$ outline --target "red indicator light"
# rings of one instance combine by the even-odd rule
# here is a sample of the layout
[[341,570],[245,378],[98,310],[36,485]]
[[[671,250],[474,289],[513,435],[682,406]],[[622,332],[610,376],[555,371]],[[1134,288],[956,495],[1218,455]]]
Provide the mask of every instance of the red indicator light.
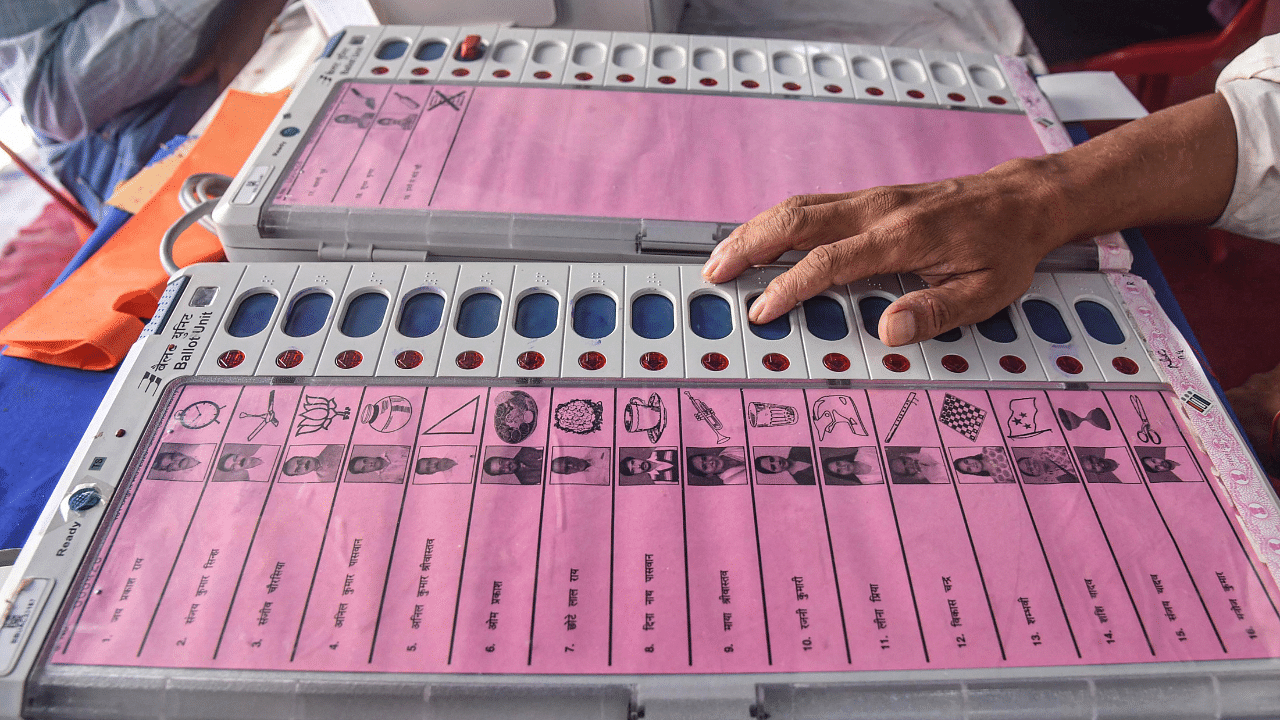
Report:
[[517,364],[521,369],[528,370],[535,370],[543,366],[545,359],[541,353],[534,351],[526,351],[517,356]]
[[1077,359],[1071,356],[1061,356],[1056,361],[1056,365],[1064,372],[1071,375],[1080,374],[1084,369],[1082,363]]
[[849,370],[851,366],[850,360],[843,354],[833,352],[824,356],[823,361],[824,366],[829,370],[833,372],[845,372]]
[[643,353],[640,359],[640,365],[645,369],[651,371],[659,371],[666,367],[668,361],[664,354],[654,351]]
[[575,75],[575,79],[580,81],[585,82],[589,81],[593,79],[593,74],[586,72],[581,72]]
[[363,358],[360,352],[353,350],[347,350],[339,353],[335,358],[335,365],[340,369],[351,369],[361,364]]
[[238,350],[228,350],[219,356],[217,363],[220,368],[229,369],[239,366],[245,359],[245,354]]
[[470,74],[469,70],[465,68],[455,68],[451,74],[456,77],[464,77]]
[[429,69],[425,67],[416,67],[410,71],[412,75],[419,76],[425,75],[429,73]]
[[908,90],[906,94],[910,97],[914,99],[922,99],[926,96],[922,91],[914,89]]
[[719,83],[713,78],[703,78],[699,81],[701,85],[708,87],[714,87]]
[[823,87],[828,93],[838,94],[843,92],[843,88],[841,86],[834,84],[829,84]]
[[278,355],[275,361],[277,366],[283,369],[289,369],[295,367],[301,363],[303,359],[303,354],[297,350],[286,350]]
[[1006,355],[1000,358],[999,363],[1000,367],[1007,372],[1014,374],[1020,374],[1026,371],[1027,367],[1026,363],[1019,357],[1011,355]]
[[423,360],[422,354],[416,351],[410,350],[406,350],[397,355],[395,361],[396,366],[402,369],[413,369],[419,366]]
[[798,91],[802,88],[798,83],[792,82],[787,82],[783,84],[783,88],[790,91]]
[[883,90],[877,87],[874,86],[866,88],[865,92],[869,95],[876,97],[882,96],[885,92]]
[[552,73],[548,71],[542,70],[534,73],[535,78],[544,80],[552,77]]
[[759,84],[756,80],[746,79],[741,82],[742,86],[749,89],[755,89],[759,87]]
[[505,78],[510,76],[510,71],[506,69],[497,69],[492,73],[494,77],[501,78]]
[[674,84],[677,80],[671,76],[662,76],[658,78],[659,82],[666,85]]
[[988,97],[988,101],[996,105],[1003,105],[1007,104],[1007,100],[1001,96],[993,95]]
[[961,374],[965,372],[969,369],[969,364],[965,358],[959,355],[952,354],[948,354],[941,359],[941,363],[944,368],[949,371],[957,374]]
[[900,373],[908,371],[911,366],[909,359],[902,355],[894,353],[883,356],[882,363],[889,371]]
[[456,357],[455,362],[458,367],[465,370],[473,370],[481,366],[484,361],[483,355],[476,351],[464,351]]
[[955,102],[963,102],[967,99],[963,94],[956,92],[952,92],[947,95],[947,98]]
[[588,351],[581,354],[578,359],[579,366],[590,371],[595,371],[604,367],[606,363],[606,358],[602,353],[595,351]]
[[788,369],[790,365],[789,359],[784,355],[780,353],[768,353],[762,359],[762,363],[766,369],[775,372],[782,372]]
[[387,67],[383,66],[379,66],[372,68],[371,73],[377,75],[385,74],[390,71]]
[[723,371],[729,367],[729,361],[727,357],[720,353],[716,352],[709,352],[702,356],[701,363],[706,369],[716,372]]
[[1120,356],[1113,359],[1112,363],[1114,368],[1120,372],[1127,375],[1133,375],[1138,373],[1140,368],[1136,362],[1129,358]]
[[624,73],[618,75],[616,79],[620,82],[627,83],[633,82],[635,80],[634,76]]

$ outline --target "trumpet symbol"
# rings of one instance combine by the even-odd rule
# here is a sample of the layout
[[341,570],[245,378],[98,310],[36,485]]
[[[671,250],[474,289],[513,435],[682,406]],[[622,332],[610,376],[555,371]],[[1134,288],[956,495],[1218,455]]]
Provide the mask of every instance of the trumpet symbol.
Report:
[[717,444],[726,444],[731,438],[722,433],[723,425],[722,421],[718,418],[714,410],[704,402],[694,397],[687,389],[685,392],[689,398],[695,410],[695,419],[706,423],[713,431],[717,437]]

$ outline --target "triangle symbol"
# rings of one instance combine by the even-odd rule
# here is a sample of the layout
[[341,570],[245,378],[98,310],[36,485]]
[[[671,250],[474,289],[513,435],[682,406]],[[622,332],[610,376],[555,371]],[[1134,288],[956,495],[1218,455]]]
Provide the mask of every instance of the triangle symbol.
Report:
[[480,396],[478,395],[437,421],[423,431],[421,435],[464,435],[473,434],[476,430]]

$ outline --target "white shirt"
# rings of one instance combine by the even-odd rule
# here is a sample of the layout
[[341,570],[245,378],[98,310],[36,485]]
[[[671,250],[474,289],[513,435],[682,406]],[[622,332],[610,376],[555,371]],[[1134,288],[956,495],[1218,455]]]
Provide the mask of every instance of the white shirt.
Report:
[[1272,35],[1261,39],[1227,65],[1218,78],[1216,88],[1228,102],[1235,122],[1238,148],[1236,177],[1232,194],[1224,213],[1212,226],[1239,234],[1266,240],[1280,241],[1280,35]]

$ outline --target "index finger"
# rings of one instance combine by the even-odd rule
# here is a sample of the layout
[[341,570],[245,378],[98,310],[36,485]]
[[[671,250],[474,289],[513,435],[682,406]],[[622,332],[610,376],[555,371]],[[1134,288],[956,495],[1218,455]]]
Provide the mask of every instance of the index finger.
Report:
[[841,223],[840,213],[847,210],[839,202],[848,198],[848,193],[795,196],[763,212],[737,228],[715,248],[703,269],[703,276],[710,282],[724,282],[735,277],[748,267],[771,262],[789,250],[807,250],[848,236],[847,222]]
[[885,254],[877,249],[883,244],[873,232],[816,247],[791,268],[774,278],[752,305],[748,313],[749,321],[756,324],[766,323],[784,314],[796,304],[814,296],[831,286],[850,283],[856,280],[890,271]]

